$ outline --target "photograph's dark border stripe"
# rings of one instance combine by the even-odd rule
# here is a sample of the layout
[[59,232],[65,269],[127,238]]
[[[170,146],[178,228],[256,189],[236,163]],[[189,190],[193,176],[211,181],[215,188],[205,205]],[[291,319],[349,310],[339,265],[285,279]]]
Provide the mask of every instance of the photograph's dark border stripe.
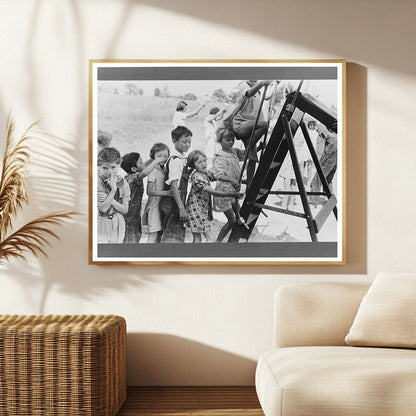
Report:
[[140,260],[144,260],[150,258],[166,258],[170,261],[175,261],[176,258],[229,258],[244,261],[244,258],[256,257],[265,258],[336,258],[337,254],[337,242],[307,242],[285,243],[251,243],[197,244],[185,243],[147,244],[143,243],[137,244],[98,244],[97,260],[104,259],[119,258],[136,258]]
[[337,79],[337,66],[321,67],[263,67],[259,66],[253,67],[223,67],[219,66],[213,67],[182,67],[178,66],[166,67],[144,67],[138,66],[118,67],[103,67],[97,66],[97,79],[100,81],[119,81],[182,80],[230,80],[263,79],[300,80]]

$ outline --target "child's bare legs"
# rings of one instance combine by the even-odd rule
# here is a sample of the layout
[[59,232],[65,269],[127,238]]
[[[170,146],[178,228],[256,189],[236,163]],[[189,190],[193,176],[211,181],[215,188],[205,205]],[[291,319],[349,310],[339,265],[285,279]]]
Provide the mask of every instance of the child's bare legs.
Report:
[[257,151],[257,144],[267,131],[267,123],[263,121],[257,123],[256,129],[253,135],[251,146],[250,146],[250,139],[252,131],[253,126],[255,121],[247,123],[245,134],[248,134],[243,140],[246,150],[248,153],[247,168],[246,172],[247,180],[247,186],[249,186],[254,176],[256,168],[256,163],[258,162]]
[[206,239],[208,243],[216,241],[215,240],[215,239],[211,231],[206,231],[204,234],[204,236]]
[[[297,191],[297,184],[295,179],[291,179],[290,182],[290,191],[294,192]],[[288,206],[290,207],[294,207],[292,206],[296,205],[296,196],[291,195],[290,197],[289,195],[289,201]]]
[[236,222],[239,224],[244,225],[245,229],[249,229],[248,225],[246,224],[244,220],[240,215],[240,206],[237,200],[232,204],[232,208],[234,212],[236,218]]
[[192,233],[193,235],[193,243],[201,243],[202,240],[201,233],[192,232],[194,233]]
[[[283,197],[282,208],[287,209],[295,204],[295,196],[291,195],[284,195]],[[296,191],[296,182],[294,179],[290,179],[284,178],[284,185],[283,189],[286,191]]]
[[[259,121],[255,128],[254,134],[253,131],[255,120],[251,120],[246,122],[244,126],[237,131],[237,135],[243,142],[248,153],[249,160],[258,161],[257,152],[257,144],[267,131],[268,127],[266,121]],[[252,142],[250,147],[250,139],[253,132]]]
[[156,232],[152,232],[148,233],[148,236],[147,243],[160,243],[161,240],[161,236],[162,232],[160,231]]
[[237,200],[235,200],[231,205],[236,218],[236,222],[240,217],[240,206]]
[[227,223],[222,227],[219,233],[217,238],[217,242],[222,242],[225,237],[232,228],[236,221],[236,217],[233,209],[231,208],[224,212],[224,213],[227,219]]
[[[202,243],[202,237],[201,233],[193,233],[193,243]],[[209,231],[207,231],[203,233],[203,234],[206,239],[207,242],[213,242],[214,240],[214,238],[211,232]]]
[[[282,198],[282,208],[287,209],[289,204],[289,195],[283,195]],[[288,191],[290,188],[290,184],[289,186],[290,180],[291,179],[283,178],[283,189],[284,191]]]

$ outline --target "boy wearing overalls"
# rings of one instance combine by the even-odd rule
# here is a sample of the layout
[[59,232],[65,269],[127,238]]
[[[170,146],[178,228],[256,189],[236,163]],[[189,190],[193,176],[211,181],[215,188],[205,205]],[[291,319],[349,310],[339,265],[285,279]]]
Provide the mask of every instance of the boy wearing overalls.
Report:
[[172,197],[162,197],[160,205],[160,209],[164,217],[163,224],[163,233],[161,243],[183,243],[185,239],[185,228],[184,224],[186,217],[185,203],[188,183],[188,172],[186,164],[187,163],[185,154],[189,149],[191,145],[192,132],[187,128],[183,126],[177,126],[171,133],[172,141],[174,145],[174,150],[166,163],[167,176],[166,185],[171,189]]

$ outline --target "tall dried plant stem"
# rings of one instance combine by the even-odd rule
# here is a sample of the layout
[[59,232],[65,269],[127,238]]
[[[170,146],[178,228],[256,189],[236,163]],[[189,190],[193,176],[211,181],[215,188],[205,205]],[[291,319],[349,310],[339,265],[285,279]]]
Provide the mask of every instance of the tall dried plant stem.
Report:
[[11,257],[24,258],[24,252],[30,252],[35,255],[41,254],[46,255],[45,246],[49,244],[49,238],[60,238],[48,227],[61,224],[78,213],[70,211],[53,213],[43,216],[31,221],[6,237],[7,233],[12,229],[12,220],[28,201],[25,183],[27,175],[26,164],[29,158],[29,148],[26,143],[32,136],[32,130],[38,124],[38,120],[29,126],[15,144],[13,139],[15,128],[15,124],[9,115],[7,126],[6,144],[2,164],[2,169],[0,183],[0,264],[7,262]]

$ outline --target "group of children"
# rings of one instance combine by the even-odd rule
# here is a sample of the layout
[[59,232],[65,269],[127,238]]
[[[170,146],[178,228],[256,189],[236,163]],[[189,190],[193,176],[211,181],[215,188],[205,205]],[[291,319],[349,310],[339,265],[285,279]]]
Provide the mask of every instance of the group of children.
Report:
[[[98,132],[99,151],[98,156],[98,223],[97,230],[99,243],[137,243],[141,241],[143,232],[147,234],[147,243],[184,243],[186,227],[192,232],[194,244],[203,240],[223,242],[236,222],[246,225],[239,215],[240,182],[242,178],[240,161],[244,159],[243,167],[246,175],[245,183],[250,186],[258,159],[257,153],[261,147],[257,142],[273,127],[272,112],[273,106],[269,104],[269,114],[264,115],[262,105],[264,100],[270,100],[274,94],[267,96],[267,88],[271,85],[270,81],[247,80],[239,84],[235,91],[234,104],[221,110],[217,107],[212,107],[204,120],[206,145],[205,153],[201,150],[193,150],[186,156],[191,147],[192,133],[187,126],[187,120],[197,115],[206,104],[204,99],[194,111],[187,112],[187,103],[182,100],[178,103],[172,120],[174,128],[171,132],[173,146],[172,153],[165,143],[155,143],[150,150],[150,160],[144,163],[139,153],[129,153],[123,156],[111,145],[111,137],[103,132]],[[330,187],[337,167],[337,135],[313,119],[308,124],[308,129],[318,132],[316,147],[323,173]],[[309,150],[306,155],[303,136],[294,136],[294,143],[305,185],[316,193],[323,187],[316,172],[314,176]],[[283,191],[296,191],[297,185],[291,159],[288,154],[279,171],[279,177],[283,182]],[[224,213],[226,221],[216,236],[212,232],[213,210]],[[287,210],[296,203],[295,196],[289,194],[276,203]],[[143,211],[144,177],[147,177],[147,202]],[[309,201],[316,206],[327,199],[311,196]],[[280,82],[275,80],[275,87],[268,90],[275,91]],[[122,168],[126,175],[119,174]],[[239,146],[234,147],[237,138]]]
[[[97,196],[98,206],[97,237],[98,243],[139,243],[143,232],[147,233],[147,243],[185,243],[185,228],[192,232],[194,244],[202,242],[204,237],[207,242],[222,242],[236,221],[240,221],[238,200],[243,195],[240,191],[240,161],[243,157],[243,152],[233,148],[236,134],[229,128],[223,127],[216,129],[216,139],[220,146],[213,159],[212,168],[208,169],[207,155],[201,150],[193,150],[186,156],[191,146],[192,133],[187,127],[180,125],[172,129],[171,136],[174,148],[171,153],[168,146],[162,143],[155,143],[150,150],[150,160],[144,164],[139,153],[128,153],[122,157],[116,148],[108,146],[103,147],[99,150],[97,171],[98,177]],[[213,210],[224,213],[226,221],[216,237],[211,230]],[[141,216],[144,191],[143,178],[147,177],[147,202]],[[120,166],[127,173],[123,178],[120,174]],[[212,181],[216,182],[215,187],[211,186]],[[188,183],[191,189],[188,196]]]

